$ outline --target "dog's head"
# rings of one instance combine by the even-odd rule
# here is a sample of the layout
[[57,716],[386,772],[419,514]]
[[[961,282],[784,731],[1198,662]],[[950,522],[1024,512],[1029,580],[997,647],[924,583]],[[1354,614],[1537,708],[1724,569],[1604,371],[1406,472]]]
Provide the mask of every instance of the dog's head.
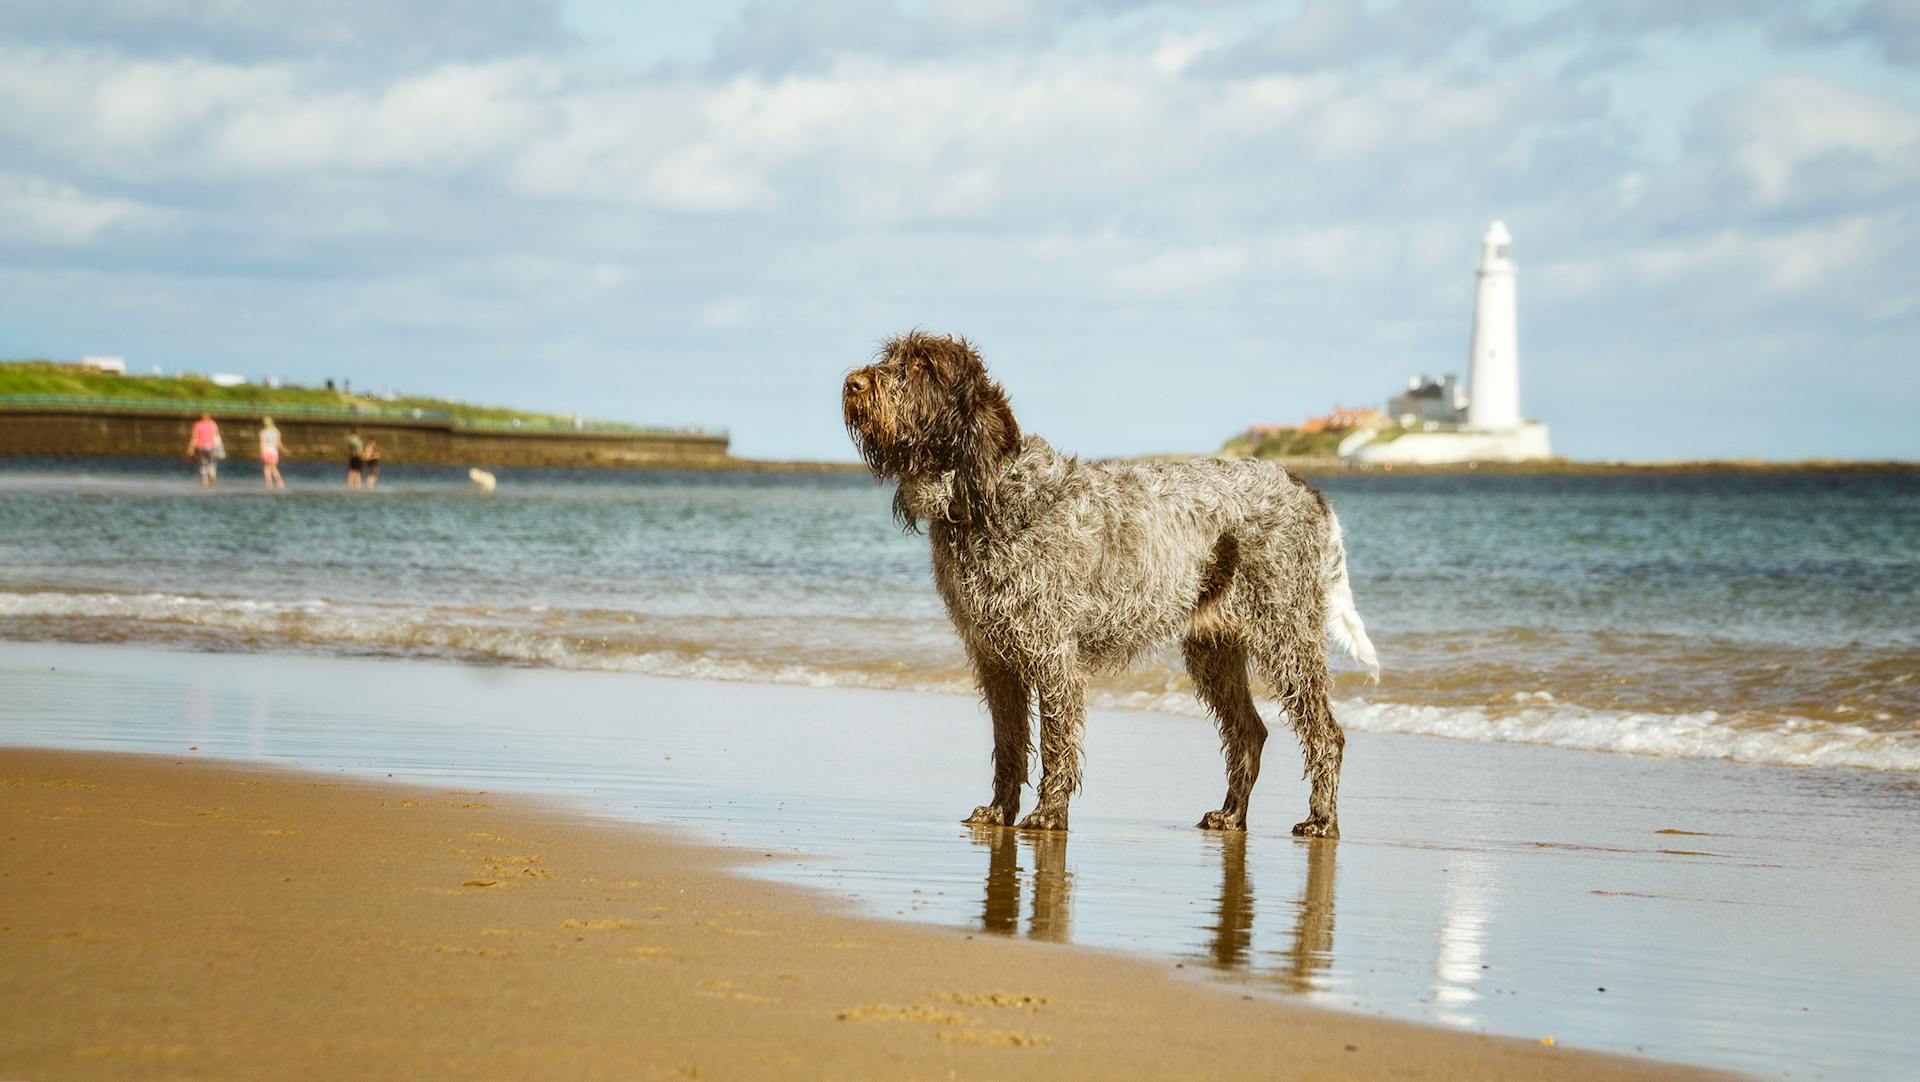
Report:
[[909,528],[928,512],[913,505],[913,489],[929,485],[943,486],[951,473],[951,495],[944,518],[953,523],[988,524],[996,477],[1020,447],[1020,432],[1003,389],[989,378],[980,357],[966,340],[914,331],[887,341],[874,362],[847,375],[843,388],[843,414],[855,447],[877,477],[899,479],[902,488],[895,501],[895,515]]

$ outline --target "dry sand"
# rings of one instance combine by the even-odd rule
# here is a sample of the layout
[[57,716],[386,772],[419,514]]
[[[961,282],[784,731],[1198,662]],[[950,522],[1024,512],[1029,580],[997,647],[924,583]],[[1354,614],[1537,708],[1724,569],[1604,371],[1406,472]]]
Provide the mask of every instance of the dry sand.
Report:
[[959,1078],[1610,1078],[1711,1077],[1691,1069],[1314,1010],[1183,977],[1165,966],[1084,950],[835,915],[817,895],[726,873],[726,864],[767,857],[691,847],[630,826],[584,820],[528,801],[479,792],[341,782],[322,776],[165,758],[8,749],[0,754],[0,804],[7,846],[0,867],[0,1078],[424,1077],[936,1079]]

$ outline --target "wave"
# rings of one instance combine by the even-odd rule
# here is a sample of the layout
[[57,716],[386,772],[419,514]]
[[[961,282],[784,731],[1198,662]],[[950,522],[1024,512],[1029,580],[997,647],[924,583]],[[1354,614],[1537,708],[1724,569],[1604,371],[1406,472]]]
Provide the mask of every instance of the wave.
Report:
[[40,591],[0,594],[0,633],[27,631],[38,637],[81,642],[179,642],[216,648],[272,649],[438,658],[577,670],[810,686],[848,686],[948,692],[971,691],[969,671],[957,665],[924,665],[885,656],[820,656],[830,651],[800,642],[778,642],[746,621],[696,617],[636,618],[633,614],[560,611],[537,605],[517,609],[431,608],[345,604],[317,599],[277,600],[240,599],[171,594]]
[[[0,637],[92,642],[171,642],[212,649],[279,650],[412,657],[713,680],[823,687],[853,687],[974,695],[971,676],[943,624],[798,618],[784,621],[697,617],[659,617],[530,606],[508,609],[347,604],[319,599],[264,600],[167,594],[46,590],[0,593]],[[1706,710],[1631,710],[1563,701],[1545,689],[1497,694],[1491,703],[1396,701],[1385,693],[1341,694],[1334,706],[1349,730],[1529,744],[1666,757],[1720,759],[1749,764],[1920,772],[1920,731],[1894,718],[1882,730],[1844,721]],[[1161,657],[1119,676],[1095,682],[1089,694],[1091,706],[1205,717],[1176,661]]]

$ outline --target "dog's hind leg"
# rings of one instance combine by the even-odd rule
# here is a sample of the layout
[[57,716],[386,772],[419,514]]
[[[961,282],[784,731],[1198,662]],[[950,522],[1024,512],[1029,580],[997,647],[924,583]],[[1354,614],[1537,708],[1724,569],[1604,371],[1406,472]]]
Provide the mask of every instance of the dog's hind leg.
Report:
[[1030,744],[1029,721],[1029,686],[1014,667],[975,654],[973,659],[978,680],[993,721],[994,733],[994,776],[991,803],[975,808],[965,823],[982,826],[1005,826],[1014,824],[1022,791],[1027,779]]
[[1226,762],[1227,792],[1222,808],[1206,813],[1197,825],[1203,829],[1244,831],[1250,794],[1259,774],[1261,754],[1269,732],[1259,715],[1249,687],[1247,652],[1240,642],[1211,636],[1190,636],[1182,642],[1185,662],[1199,698],[1215,716]]
[[1021,829],[1068,830],[1068,802],[1080,785],[1084,730],[1086,675],[1078,670],[1071,647],[1064,646],[1047,659],[1035,675],[1040,716],[1042,776],[1037,807],[1019,823]]
[[1323,643],[1316,639],[1280,666],[1267,666],[1271,682],[1280,690],[1282,701],[1302,746],[1305,774],[1311,785],[1308,818],[1291,828],[1295,835],[1338,838],[1337,794],[1344,747],[1344,733],[1332,714],[1327,694],[1332,677],[1326,663]]

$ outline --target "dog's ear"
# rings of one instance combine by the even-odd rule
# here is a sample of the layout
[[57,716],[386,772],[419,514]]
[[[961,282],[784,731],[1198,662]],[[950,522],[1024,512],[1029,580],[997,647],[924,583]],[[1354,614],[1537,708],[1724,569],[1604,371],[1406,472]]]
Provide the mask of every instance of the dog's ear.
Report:
[[975,390],[954,478],[951,517],[955,520],[994,529],[996,491],[1002,474],[1020,447],[1020,432],[1004,390],[998,385],[984,378],[984,374]]

